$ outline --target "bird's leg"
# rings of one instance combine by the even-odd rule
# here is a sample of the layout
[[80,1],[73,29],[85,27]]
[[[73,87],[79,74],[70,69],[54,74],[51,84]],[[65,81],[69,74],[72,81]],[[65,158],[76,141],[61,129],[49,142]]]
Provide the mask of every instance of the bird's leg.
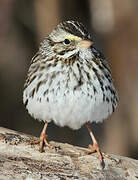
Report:
[[50,144],[48,143],[47,138],[46,131],[48,124],[46,121],[45,124],[40,135],[40,152],[43,152],[44,143],[47,147],[51,148]]
[[103,158],[103,154],[100,149],[99,146],[99,145],[95,137],[94,136],[94,135],[88,123],[85,123],[86,128],[87,127],[91,137],[93,144],[94,145],[91,145],[87,146],[91,149],[91,153],[97,152],[99,160],[100,160],[100,164],[103,166],[104,163]]
[[40,152],[43,152],[44,143],[47,147],[51,148],[51,145],[48,143],[47,138],[46,131],[48,124],[46,121],[45,124],[40,135],[40,136],[39,140],[33,142],[30,144],[40,144]]
[[89,154],[96,152],[97,152],[98,156],[98,157],[100,161],[101,166],[104,168],[105,164],[104,165],[104,160],[102,159],[107,158],[116,162],[117,162],[117,160],[113,158],[109,155],[105,154],[107,153],[101,152],[101,151],[99,147],[99,145],[95,137],[94,136],[94,135],[88,123],[85,123],[86,127],[87,127],[91,137],[93,144],[94,145],[90,145],[88,146],[91,150],[91,152]]

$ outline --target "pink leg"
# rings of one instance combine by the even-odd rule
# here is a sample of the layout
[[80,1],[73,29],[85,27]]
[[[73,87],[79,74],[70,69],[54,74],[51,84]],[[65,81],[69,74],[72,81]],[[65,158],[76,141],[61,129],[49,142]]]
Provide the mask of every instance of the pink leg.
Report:
[[47,147],[51,148],[51,147],[47,140],[46,130],[48,125],[47,121],[44,126],[40,135],[40,139],[31,143],[32,144],[40,144],[40,152],[43,152],[44,143]]
[[43,150],[44,144],[48,147],[51,148],[51,147],[47,140],[46,130],[48,125],[47,121],[44,126],[40,135],[40,152],[44,151]]
[[85,123],[86,128],[87,127],[91,137],[93,144],[94,145],[91,145],[87,146],[91,149],[91,153],[97,152],[99,160],[100,160],[100,164],[103,165],[104,161],[103,160],[103,155],[99,147],[99,145],[95,137],[94,136],[94,135],[88,123]]

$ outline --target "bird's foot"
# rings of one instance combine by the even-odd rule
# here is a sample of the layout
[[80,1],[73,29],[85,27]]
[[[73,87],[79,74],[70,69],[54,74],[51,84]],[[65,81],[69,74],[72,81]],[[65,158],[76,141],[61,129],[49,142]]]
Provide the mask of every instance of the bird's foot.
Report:
[[92,151],[87,154],[91,154],[97,152],[100,163],[100,164],[104,169],[105,164],[103,159],[104,159],[105,156],[104,153],[102,153],[99,147],[98,143],[94,143],[96,144],[90,145],[87,147]]
[[53,147],[48,143],[47,139],[47,135],[46,134],[42,132],[40,136],[40,150],[39,148],[40,152],[43,152],[44,143],[48,148],[52,149]]
[[117,160],[113,158],[109,155],[108,156],[105,152],[101,152],[101,151],[98,144],[96,143],[92,145],[89,145],[88,147],[91,151],[87,154],[91,154],[97,152],[100,163],[100,164],[102,167],[103,169],[105,167],[104,158],[107,158],[116,162],[117,162]]
[[44,145],[45,145],[49,148],[52,149],[53,147],[48,143],[47,138],[47,136],[43,131],[40,136],[39,140],[38,140],[31,142],[32,145],[36,144],[40,144],[40,146],[39,151],[42,152],[43,152]]

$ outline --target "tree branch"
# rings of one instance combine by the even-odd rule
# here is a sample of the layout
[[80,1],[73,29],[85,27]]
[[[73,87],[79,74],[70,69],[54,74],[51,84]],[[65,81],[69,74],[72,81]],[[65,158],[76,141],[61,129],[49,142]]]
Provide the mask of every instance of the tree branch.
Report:
[[45,146],[45,152],[41,153],[39,151],[39,145],[31,145],[31,141],[38,140],[38,138],[31,136],[27,135],[1,127],[0,130],[0,179],[4,180],[13,179],[20,179],[31,180],[46,179],[44,180],[53,179],[69,179],[73,180],[78,179],[110,179],[120,180],[129,179],[134,179],[132,180],[138,179],[138,161],[133,159],[128,158],[115,155],[110,156],[116,160],[105,159],[105,167],[103,170],[100,166],[99,161],[96,154],[88,155],[89,150],[85,148],[78,147],[67,144],[59,143],[51,141],[50,144],[55,148],[51,149]]

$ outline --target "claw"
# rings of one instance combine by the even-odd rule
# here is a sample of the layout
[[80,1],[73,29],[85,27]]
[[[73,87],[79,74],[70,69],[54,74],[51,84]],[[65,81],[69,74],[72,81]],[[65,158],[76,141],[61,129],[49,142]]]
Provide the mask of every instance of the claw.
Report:
[[103,168],[104,166],[104,159],[103,161],[104,157],[103,154],[100,149],[98,144],[96,143],[97,144],[89,145],[88,148],[92,151],[88,153],[91,154],[95,152],[97,152],[99,161],[100,161],[100,164]]
[[40,152],[43,152],[44,143],[47,147],[52,148],[52,146],[48,143],[47,138],[47,137],[46,133],[42,130],[42,132],[40,136],[40,142],[39,140],[40,144],[40,150],[39,148]]
[[88,129],[89,132],[92,140],[93,141],[93,145],[90,145],[88,146],[91,150],[90,154],[96,152],[97,152],[100,163],[103,169],[105,167],[104,158],[104,157],[99,147],[98,143],[95,138],[93,133],[88,123],[85,124]]
[[43,152],[43,148],[45,144],[48,148],[54,148],[48,143],[47,139],[46,130],[48,123],[46,122],[41,133],[39,140],[34,141],[31,143],[32,145],[36,144],[40,144],[40,146],[39,151],[42,152]]

